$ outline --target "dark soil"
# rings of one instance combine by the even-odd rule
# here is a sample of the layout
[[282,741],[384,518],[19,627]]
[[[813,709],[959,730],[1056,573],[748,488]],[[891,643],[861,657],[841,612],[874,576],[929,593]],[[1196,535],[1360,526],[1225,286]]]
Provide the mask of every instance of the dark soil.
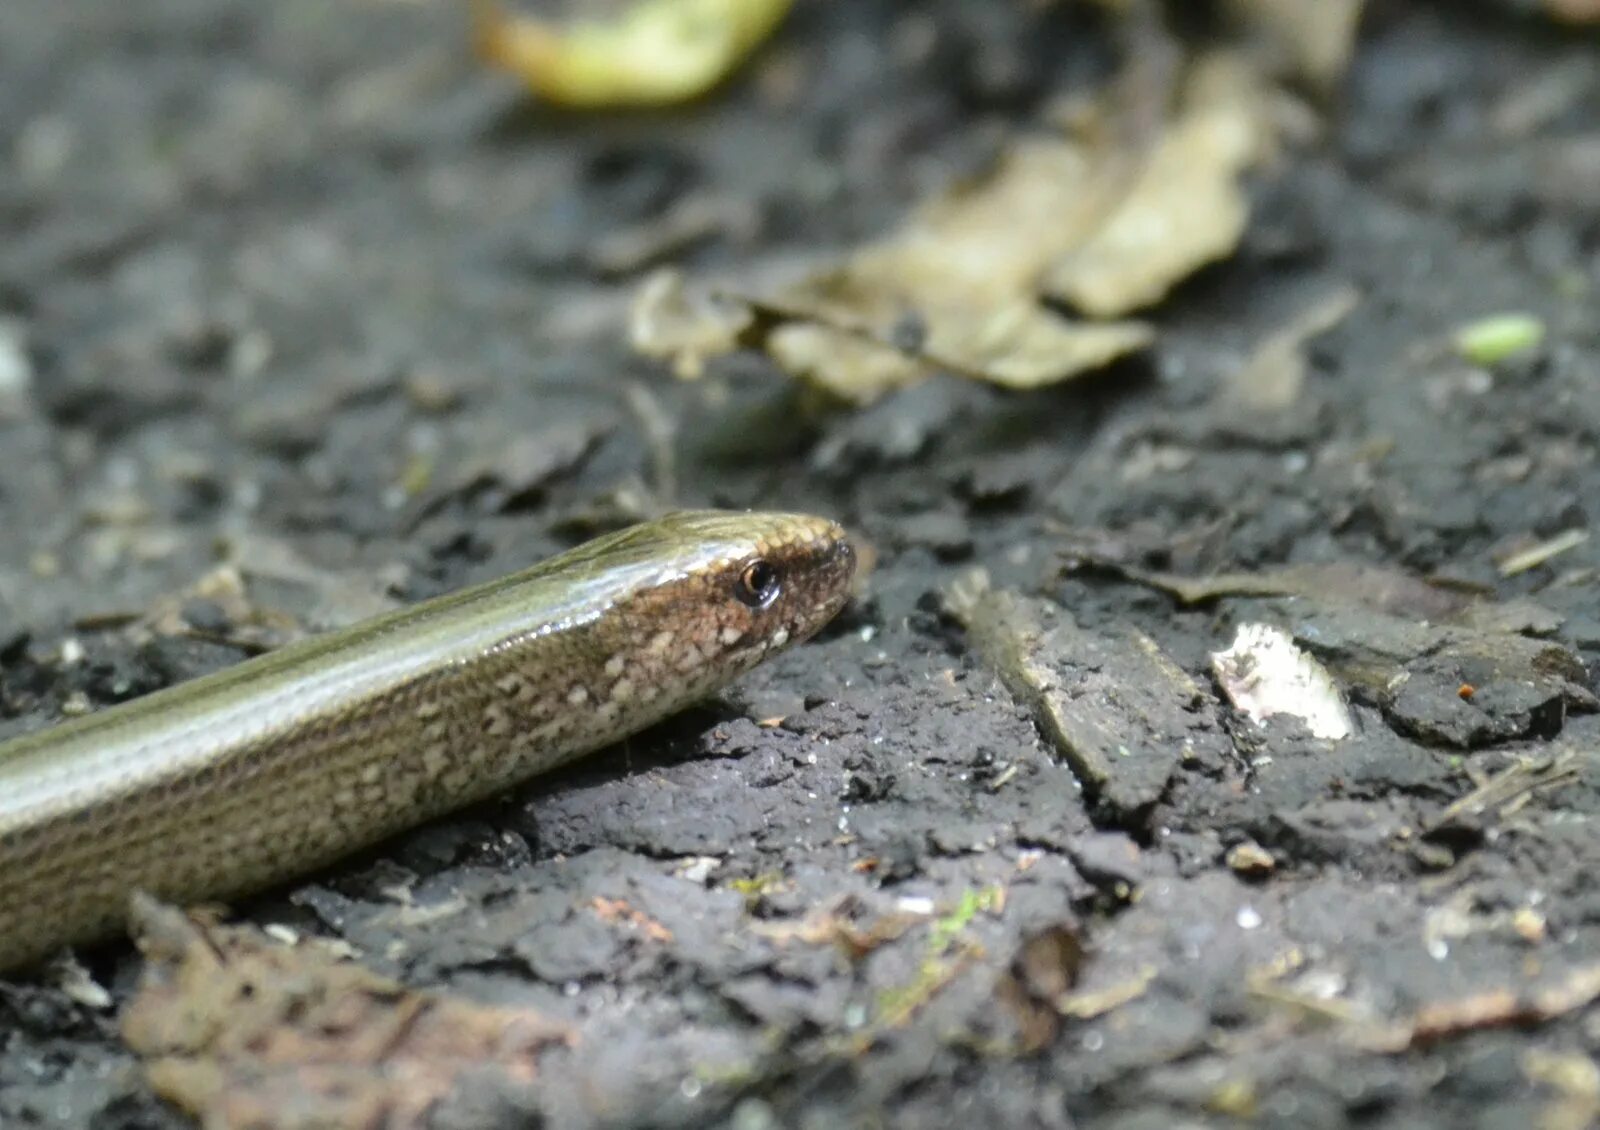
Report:
[[[32,371],[32,386],[0,407],[0,736],[47,724],[74,695],[105,705],[242,658],[231,644],[133,641],[118,621],[186,592],[224,557],[246,569],[251,601],[316,627],[505,572],[658,505],[783,506],[839,517],[880,553],[867,594],[834,627],[713,702],[572,771],[238,910],[243,919],[345,938],[360,959],[409,983],[538,1008],[578,1026],[578,1048],[549,1058],[536,1102],[551,1126],[1459,1127],[1581,1126],[1594,1117],[1600,1010],[1571,1007],[1515,1025],[1447,1024],[1399,1050],[1374,1050],[1359,1032],[1483,994],[1556,986],[1600,956],[1600,726],[1583,686],[1508,679],[1468,725],[1453,686],[1474,674],[1429,652],[1401,693],[1355,693],[1356,735],[1331,745],[1286,724],[1257,729],[1223,705],[1207,662],[1245,618],[1305,625],[1294,601],[1227,600],[1190,608],[1103,570],[1071,569],[1067,550],[1093,544],[1133,565],[1190,573],[1338,561],[1453,577],[1548,610],[1530,629],[1591,665],[1600,660],[1599,539],[1503,580],[1497,554],[1590,523],[1600,490],[1600,55],[1595,40],[1493,5],[1378,4],[1324,140],[1258,178],[1246,245],[1165,302],[1153,358],[1026,398],[943,377],[857,413],[810,415],[762,359],[744,357],[691,386],[630,355],[617,326],[639,276],[596,258],[594,247],[694,193],[735,200],[728,226],[678,256],[691,268],[840,245],[877,231],[987,153],[1054,93],[1099,81],[1116,44],[1095,21],[1018,3],[805,3],[755,73],[693,111],[591,119],[529,108],[513,82],[472,65],[455,5],[77,1],[0,7],[0,314]],[[943,611],[946,586],[976,564],[999,584],[1059,603],[1089,639],[1141,630],[1199,684],[1194,746],[1142,803],[1088,794]],[[115,1129],[187,1125],[148,1090],[113,1017],[39,981],[0,982],[0,1126]],[[1347,283],[1364,294],[1357,312],[1315,344],[1307,398],[1287,417],[1252,424],[1212,408],[1220,381],[1310,298]],[[1502,309],[1539,313],[1550,331],[1538,354],[1482,374],[1428,347],[1462,323]],[[1437,824],[1445,807],[1521,757],[1560,755],[1577,774],[1485,814]],[[472,1093],[439,1116],[450,1126],[534,1125],[520,1098]],[[140,964],[126,944],[83,956],[91,974],[125,1000]],[[1113,995],[1063,1018],[1029,993],[1077,977],[1076,992]],[[857,951],[772,931],[832,915]],[[196,629],[227,637],[227,610],[192,598],[181,613]],[[1273,870],[1253,877],[1224,858],[1246,840],[1272,855]],[[623,900],[665,931],[597,917],[594,899]]]

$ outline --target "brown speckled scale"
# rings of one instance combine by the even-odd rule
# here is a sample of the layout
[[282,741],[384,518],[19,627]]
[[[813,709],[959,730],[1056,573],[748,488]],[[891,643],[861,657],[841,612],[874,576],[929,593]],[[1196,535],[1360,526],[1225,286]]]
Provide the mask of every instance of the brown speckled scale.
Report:
[[[713,691],[775,651],[814,634],[844,604],[855,559],[842,529],[827,520],[801,515],[701,511],[680,513],[598,539],[520,573],[299,643],[211,675],[0,745],[0,971],[37,960],[60,946],[95,941],[122,927],[131,890],[187,902],[238,896],[306,872],[409,826],[486,797],[636,731]],[[765,606],[740,587],[758,560],[772,568],[777,590]]]

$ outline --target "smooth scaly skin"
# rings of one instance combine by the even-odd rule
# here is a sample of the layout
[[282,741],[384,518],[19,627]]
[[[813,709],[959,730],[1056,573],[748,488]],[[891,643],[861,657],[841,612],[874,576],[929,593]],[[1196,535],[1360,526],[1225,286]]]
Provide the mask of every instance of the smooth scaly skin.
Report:
[[[484,798],[647,726],[721,686],[776,651],[814,633],[845,601],[855,558],[842,530],[830,521],[801,515],[685,512],[601,538],[510,577],[425,602],[0,745],[0,971],[30,963],[65,945],[93,942],[123,927],[130,891],[186,902],[234,897],[292,878],[417,823]],[[778,571],[778,596],[764,609],[739,599],[741,574],[758,557]]]

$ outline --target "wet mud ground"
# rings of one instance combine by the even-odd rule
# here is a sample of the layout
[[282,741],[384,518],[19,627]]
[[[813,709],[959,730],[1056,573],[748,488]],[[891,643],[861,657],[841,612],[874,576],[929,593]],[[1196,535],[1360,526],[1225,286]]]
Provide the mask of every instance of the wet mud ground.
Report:
[[[1150,358],[1028,397],[941,377],[861,411],[809,416],[766,361],[744,357],[691,386],[630,355],[617,326],[639,272],[595,248],[692,193],[727,202],[726,216],[679,258],[714,265],[835,245],[872,233],[987,151],[1055,89],[1101,76],[1112,53],[1092,22],[1011,5],[939,4],[934,50],[897,3],[805,4],[755,74],[695,111],[586,120],[539,110],[464,56],[460,14],[441,4],[78,3],[1,8],[0,302],[9,349],[33,374],[0,411],[0,735],[43,726],[69,703],[107,704],[238,660],[227,601],[194,589],[223,560],[237,563],[250,602],[313,628],[505,572],[659,505],[779,506],[820,511],[851,524],[879,555],[865,595],[816,641],[755,672],[723,697],[570,771],[237,909],[242,919],[343,939],[362,962],[413,985],[531,1007],[576,1026],[578,1044],[549,1054],[531,1092],[481,1080],[437,1112],[438,1125],[665,1126],[1586,1126],[1600,1116],[1600,1015],[1582,990],[1600,957],[1600,726],[1586,669],[1600,660],[1596,540],[1506,579],[1494,564],[1509,549],[1588,525],[1599,490],[1600,45],[1486,5],[1386,4],[1374,10],[1326,138],[1253,184],[1254,220],[1237,257],[1192,279],[1160,308],[1161,342]],[[1128,699],[1130,764],[1087,791],[951,617],[946,590],[975,565],[1065,625],[1049,664],[1116,697],[1131,632],[1143,633],[1193,684],[1179,707]],[[45,980],[0,981],[0,1126],[123,1129],[190,1124],[150,1092],[108,1009],[78,1002]],[[1452,579],[1540,605],[1470,660],[1418,629],[1419,611],[1258,596],[1187,605],[1084,558],[1189,574],[1341,561]],[[1246,619],[1287,625],[1337,659],[1394,637],[1408,678],[1351,690],[1355,734],[1333,744],[1289,722],[1258,729],[1224,705],[1207,663]],[[1218,407],[1225,375],[1314,294],[1355,285],[1360,306],[1314,345],[1308,390],[1292,409],[1261,420]],[[1550,330],[1537,354],[1484,372],[1427,347],[1464,321],[1507,308],[1540,314]],[[1549,784],[1467,816],[1446,809],[1519,761],[1562,767]],[[94,977],[125,1001],[140,964],[126,944],[83,956]],[[201,632],[130,636],[125,620],[159,609]]]

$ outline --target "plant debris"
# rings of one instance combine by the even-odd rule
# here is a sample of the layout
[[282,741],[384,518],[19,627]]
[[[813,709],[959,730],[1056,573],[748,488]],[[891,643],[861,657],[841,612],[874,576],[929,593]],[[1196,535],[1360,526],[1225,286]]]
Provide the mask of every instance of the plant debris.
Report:
[[413,991],[338,956],[331,947],[314,942],[286,946],[251,928],[210,925],[142,896],[134,900],[136,938],[147,959],[140,987],[121,1018],[123,1038],[144,1061],[154,1091],[214,1129],[299,1130],[336,1126],[344,1130],[394,1130],[432,1125],[431,1117],[463,1081],[525,1089],[538,1077],[541,1055],[573,1041],[566,1029],[527,1009],[490,1007],[442,994]]
[[585,109],[670,105],[696,99],[718,85],[775,31],[792,6],[792,0],[635,0],[613,19],[560,25],[529,16],[512,17],[494,0],[473,0],[474,40],[481,60],[515,73],[538,95],[557,105]]
[[1453,335],[1452,343],[1456,352],[1470,364],[1491,367],[1515,355],[1537,348],[1543,340],[1546,332],[1544,321],[1535,316],[1517,312],[1492,316],[1462,327]]
[[1062,1005],[1078,982],[1086,955],[1081,937],[1073,927],[1058,924],[1032,933],[1023,938],[1008,968],[996,985],[996,995],[1012,1014],[1018,1029],[1017,1042],[1019,1051],[1028,1055],[1052,1043],[1060,1028]]
[[1055,258],[1045,272],[1044,293],[1098,319],[1120,317],[1155,304],[1181,279],[1233,252],[1244,232],[1249,208],[1239,178],[1266,156],[1274,136],[1263,107],[1270,95],[1257,69],[1242,57],[1221,53],[1195,61],[1178,110],[1138,169],[1137,177],[1104,221]]
[[1209,696],[1148,638],[1135,631],[1107,637],[1081,630],[1061,607],[990,587],[986,574],[975,570],[946,594],[946,609],[964,627],[972,646],[1018,701],[1027,705],[1044,736],[1068,762],[1088,792],[1126,824],[1139,824],[1162,794],[1172,775],[1185,760],[1220,757],[1228,743],[1202,708]]
[[1430,835],[1476,824],[1491,811],[1507,809],[1539,789],[1559,787],[1578,777],[1578,755],[1571,749],[1559,753],[1518,759],[1511,767],[1485,781],[1468,794],[1453,802],[1425,824],[1423,830]]
[[1487,990],[1457,999],[1439,1001],[1420,1008],[1410,1018],[1396,1023],[1355,1030],[1353,1041],[1367,1050],[1400,1053],[1489,1029],[1508,1027],[1528,1027],[1547,1023],[1588,1007],[1600,998],[1600,964],[1569,970],[1553,984],[1537,988],[1506,987]]
[[1256,571],[1225,571],[1201,578],[1132,567],[1106,555],[1070,554],[1068,568],[1091,567],[1105,569],[1134,582],[1165,592],[1185,605],[1203,604],[1230,597],[1273,596],[1298,597],[1319,602],[1348,602],[1395,615],[1437,620],[1460,613],[1469,604],[1469,597],[1458,589],[1434,584],[1393,569],[1350,562],[1292,565]]
[[1558,556],[1582,545],[1589,539],[1589,531],[1581,528],[1572,528],[1514,553],[1500,560],[1499,570],[1501,577],[1511,577],[1538,567]]
[[[636,304],[630,334],[640,352],[670,359],[679,376],[697,376],[708,356],[743,345],[759,345],[791,374],[851,403],[866,404],[941,369],[1014,389],[1038,388],[1096,369],[1154,343],[1154,327],[1124,317],[1157,301],[1178,281],[1234,250],[1248,217],[1239,177],[1267,151],[1272,133],[1262,109],[1264,87],[1247,59],[1221,52],[1194,60],[1172,116],[1148,143],[1130,113],[1105,112],[1112,128],[1105,138],[1077,139],[1042,134],[1015,139],[987,174],[923,205],[897,232],[787,284],[713,287],[722,300],[681,293],[678,281],[653,281]],[[1082,316],[1072,317],[1046,305],[1046,298],[1075,308]]]

